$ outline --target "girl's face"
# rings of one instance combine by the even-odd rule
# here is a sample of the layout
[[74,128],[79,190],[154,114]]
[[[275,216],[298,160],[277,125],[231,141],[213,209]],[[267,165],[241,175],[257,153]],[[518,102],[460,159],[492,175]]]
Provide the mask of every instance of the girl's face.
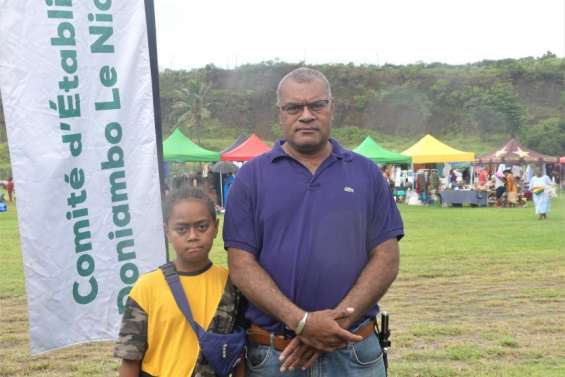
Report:
[[214,221],[208,209],[207,205],[197,200],[183,200],[174,205],[167,223],[165,229],[168,238],[172,243],[177,256],[177,269],[187,272],[191,272],[200,270],[206,267],[209,262],[208,254],[211,249],[218,230],[218,220]]

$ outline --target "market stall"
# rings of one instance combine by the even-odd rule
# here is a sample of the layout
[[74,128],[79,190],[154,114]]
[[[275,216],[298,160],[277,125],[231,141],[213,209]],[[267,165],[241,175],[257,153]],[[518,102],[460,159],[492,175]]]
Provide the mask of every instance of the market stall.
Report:
[[394,152],[387,150],[382,147],[377,143],[368,135],[363,141],[363,142],[353,149],[353,151],[366,157],[378,164],[410,164],[412,160],[411,156],[404,155],[400,153]]
[[[177,128],[163,143],[163,154],[165,163],[205,163],[220,161],[220,153],[203,148],[193,142],[188,138]],[[168,183],[172,190],[178,183],[174,179],[185,179],[192,185],[202,186],[204,190],[217,197],[217,193],[214,185],[207,182],[208,172],[208,165],[199,166],[202,170],[190,176],[183,174],[170,179]]]
[[543,164],[541,163],[553,164],[558,163],[559,157],[546,155],[532,150],[519,143],[517,139],[513,138],[495,151],[479,155],[475,161],[476,164],[508,164],[513,165],[536,164]]
[[163,143],[163,150],[164,160],[168,162],[177,162],[181,163],[188,162],[214,162],[220,160],[220,153],[208,150],[197,145],[188,138],[177,128]]
[[412,160],[410,156],[403,155],[399,153],[386,150],[377,143],[369,135],[352,151],[366,157],[379,165],[383,171],[384,176],[391,189],[396,200],[400,202],[404,201],[406,192],[405,187],[405,174],[407,171],[402,169],[401,165],[410,165]]
[[[529,182],[534,174],[534,167],[542,167],[547,172],[554,170],[553,176],[560,172],[554,169],[559,161],[558,157],[543,154],[528,148],[522,144],[515,138],[511,138],[508,142],[494,151],[482,154],[475,159],[475,164],[485,167],[494,174],[495,186],[505,186],[505,193],[501,196],[497,196],[497,206],[506,206],[511,202],[516,202],[521,205],[525,204],[526,200],[529,196]],[[516,192],[512,194],[517,199],[509,200],[508,190],[509,182],[511,186],[516,186]],[[506,176],[503,172],[507,172]],[[513,182],[508,181],[509,178]]]
[[252,159],[272,149],[264,143],[257,135],[253,133],[249,138],[239,145],[231,150],[227,152],[221,154],[221,160],[228,161],[247,161]]
[[[264,143],[256,134],[252,134],[249,138],[241,142],[238,138],[227,150],[221,154],[221,161],[237,161],[242,162],[250,160],[272,149]],[[234,177],[230,174],[223,184],[223,194],[222,205],[226,204],[231,184],[233,183]]]
[[444,163],[449,162],[461,162],[472,161],[476,158],[473,152],[464,152],[451,147],[428,134],[413,145],[401,153],[410,156],[414,164]]
[[243,133],[241,133],[235,141],[231,144],[225,148],[219,153],[221,154],[226,153],[234,149],[240,145],[248,139],[248,137]]
[[438,194],[441,201],[442,199],[441,193],[447,188],[457,190],[469,191],[471,197],[477,197],[481,195],[470,187],[462,186],[449,183],[449,185],[442,183],[443,182],[450,182],[451,177],[446,177],[442,180],[437,164],[442,164],[458,162],[466,162],[473,161],[475,157],[474,153],[457,150],[428,134],[413,145],[400,153],[411,156],[414,168],[414,188],[418,194],[420,202],[425,203],[433,203]]

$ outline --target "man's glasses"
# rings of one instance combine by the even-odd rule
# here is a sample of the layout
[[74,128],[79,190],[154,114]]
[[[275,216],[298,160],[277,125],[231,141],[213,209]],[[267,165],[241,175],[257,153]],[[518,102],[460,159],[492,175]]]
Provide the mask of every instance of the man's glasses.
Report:
[[329,106],[330,100],[328,99],[324,99],[308,103],[289,103],[285,105],[278,107],[283,111],[290,115],[296,115],[303,112],[306,106],[310,112],[319,112],[323,110]]

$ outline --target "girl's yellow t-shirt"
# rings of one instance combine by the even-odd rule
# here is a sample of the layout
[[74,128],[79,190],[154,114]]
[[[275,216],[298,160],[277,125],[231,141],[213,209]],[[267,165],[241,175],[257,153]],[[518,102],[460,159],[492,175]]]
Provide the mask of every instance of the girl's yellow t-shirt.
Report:
[[[147,349],[143,358],[141,367],[143,371],[155,376],[180,377],[188,377],[192,375],[200,350],[197,336],[178,307],[161,270],[157,270],[143,275],[135,285],[129,295],[144,311],[147,315]],[[196,275],[179,273],[180,280],[188,299],[194,320],[206,330],[209,326],[223,294],[229,272],[223,267],[212,265],[209,269]]]

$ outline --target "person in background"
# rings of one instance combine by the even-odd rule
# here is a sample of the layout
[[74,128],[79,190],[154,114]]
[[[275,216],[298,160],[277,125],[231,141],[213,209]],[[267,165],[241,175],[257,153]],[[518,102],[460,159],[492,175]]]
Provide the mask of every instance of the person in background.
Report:
[[223,189],[224,201],[224,207],[228,206],[227,205],[229,194],[235,178],[234,174],[230,172],[231,173],[228,173],[224,181]]
[[394,194],[395,188],[395,184],[394,177],[392,172],[393,168],[392,165],[385,164],[384,166],[383,164],[382,170],[383,178],[384,178],[392,193]]
[[470,184],[471,179],[470,168],[468,167],[464,169],[462,173],[462,179],[464,184]]
[[181,175],[174,176],[172,182],[172,190],[175,191],[185,186],[189,186],[191,185],[191,181],[188,175],[184,174],[179,174]]
[[457,174],[456,174],[454,169],[450,169],[448,179],[448,181],[450,188],[455,188],[457,185]]
[[545,219],[547,218],[547,214],[550,210],[550,197],[548,192],[551,188],[552,182],[548,176],[544,174],[541,168],[536,168],[536,174],[530,181],[530,192],[531,190],[535,208],[535,212],[539,220]]
[[14,188],[14,183],[13,178],[14,177],[10,176],[6,184],[6,189],[8,194],[8,198],[9,202],[13,202]]
[[484,168],[480,171],[479,176],[479,186],[484,187],[488,181],[489,173],[487,168]]
[[523,170],[521,166],[519,165],[513,165],[511,168],[511,170],[512,174],[515,179],[520,179],[522,178]]
[[438,173],[436,170],[432,170],[430,174],[429,183],[429,192],[435,202],[436,198],[436,197],[439,193],[440,185],[440,181]]
[[430,173],[430,184],[432,189],[435,190],[439,191],[440,190],[441,182],[440,178],[439,173],[437,170],[433,169]]
[[496,207],[502,207],[503,201],[503,196],[506,190],[503,170],[499,170],[495,173],[494,177],[495,181],[496,199]]
[[507,205],[513,207],[517,205],[518,199],[518,188],[515,181],[511,169],[504,170],[505,184],[505,191],[507,195]]

